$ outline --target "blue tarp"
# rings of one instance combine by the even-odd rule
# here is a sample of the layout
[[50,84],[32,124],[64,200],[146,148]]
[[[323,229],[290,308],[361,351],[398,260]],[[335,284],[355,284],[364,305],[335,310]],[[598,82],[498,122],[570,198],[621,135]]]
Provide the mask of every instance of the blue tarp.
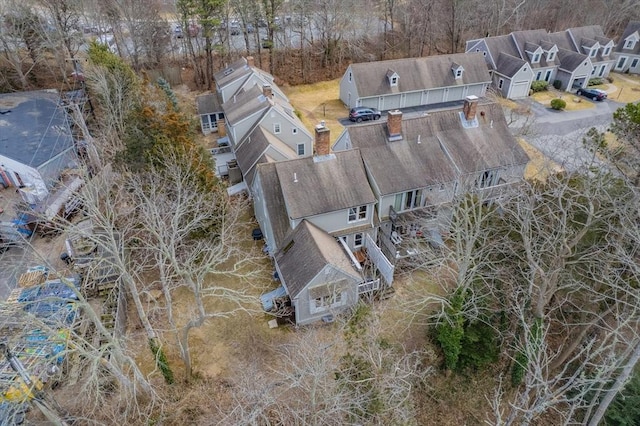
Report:
[[286,296],[286,292],[285,287],[281,286],[276,289],[272,291],[262,295],[260,297],[262,304],[264,310],[268,312],[274,308],[273,300],[277,298]]

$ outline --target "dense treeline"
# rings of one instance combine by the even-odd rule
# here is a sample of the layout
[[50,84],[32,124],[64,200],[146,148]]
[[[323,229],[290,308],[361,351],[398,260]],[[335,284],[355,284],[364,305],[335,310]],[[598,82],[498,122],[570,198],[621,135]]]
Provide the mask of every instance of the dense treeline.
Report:
[[374,1],[350,0],[290,0],[263,0],[259,2],[243,0],[178,0],[174,6],[155,0],[120,0],[98,1],[56,0],[7,0],[0,5],[1,91],[38,87],[60,81],[72,71],[70,60],[85,53],[87,39],[97,38],[127,60],[136,70],[151,69],[173,62],[194,69],[194,84],[201,88],[211,88],[214,71],[240,55],[254,55],[262,67],[290,83],[307,83],[340,75],[349,62],[356,62],[457,52],[463,51],[466,40],[489,35],[505,34],[511,31],[542,28],[553,31],[584,25],[601,25],[608,36],[617,37],[628,21],[640,18],[640,2],[636,0],[593,0],[561,2],[548,0],[510,0],[494,1],[464,0],[378,0]]

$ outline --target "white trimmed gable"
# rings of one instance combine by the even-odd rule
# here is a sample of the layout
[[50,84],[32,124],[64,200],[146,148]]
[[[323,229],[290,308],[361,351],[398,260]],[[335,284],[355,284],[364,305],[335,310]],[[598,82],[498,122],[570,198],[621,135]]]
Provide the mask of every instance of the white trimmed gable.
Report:
[[389,85],[392,87],[397,87],[398,85],[399,79],[399,75],[394,71],[390,69],[389,68],[386,75],[388,79]]
[[543,49],[539,46],[533,51],[526,51],[527,54],[530,62],[536,64],[534,63],[539,63],[543,53],[544,53]]
[[640,35],[638,31],[636,31],[625,38],[624,42],[623,49],[634,49],[637,42],[640,41]]
[[546,54],[546,61],[549,62],[554,61],[556,57],[558,50],[558,49],[557,45],[554,44],[551,48],[543,52],[547,53]]
[[454,62],[451,69],[455,78],[458,79],[462,78],[462,76],[464,72],[464,68],[460,65],[459,65]]

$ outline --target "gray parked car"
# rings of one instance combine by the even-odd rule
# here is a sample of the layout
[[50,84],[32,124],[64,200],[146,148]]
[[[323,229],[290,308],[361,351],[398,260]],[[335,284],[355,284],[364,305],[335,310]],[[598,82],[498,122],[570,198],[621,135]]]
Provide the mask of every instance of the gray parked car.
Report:
[[363,107],[355,107],[350,110],[349,117],[350,121],[361,122],[364,120],[378,120],[381,116],[381,112],[375,108]]

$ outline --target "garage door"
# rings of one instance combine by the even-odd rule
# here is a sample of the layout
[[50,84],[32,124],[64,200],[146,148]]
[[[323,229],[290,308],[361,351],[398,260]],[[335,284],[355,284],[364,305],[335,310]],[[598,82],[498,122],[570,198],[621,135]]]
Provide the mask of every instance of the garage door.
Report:
[[514,82],[511,89],[511,93],[509,97],[513,99],[516,98],[520,98],[528,96],[529,90],[529,82],[527,81],[521,81],[517,82]]

